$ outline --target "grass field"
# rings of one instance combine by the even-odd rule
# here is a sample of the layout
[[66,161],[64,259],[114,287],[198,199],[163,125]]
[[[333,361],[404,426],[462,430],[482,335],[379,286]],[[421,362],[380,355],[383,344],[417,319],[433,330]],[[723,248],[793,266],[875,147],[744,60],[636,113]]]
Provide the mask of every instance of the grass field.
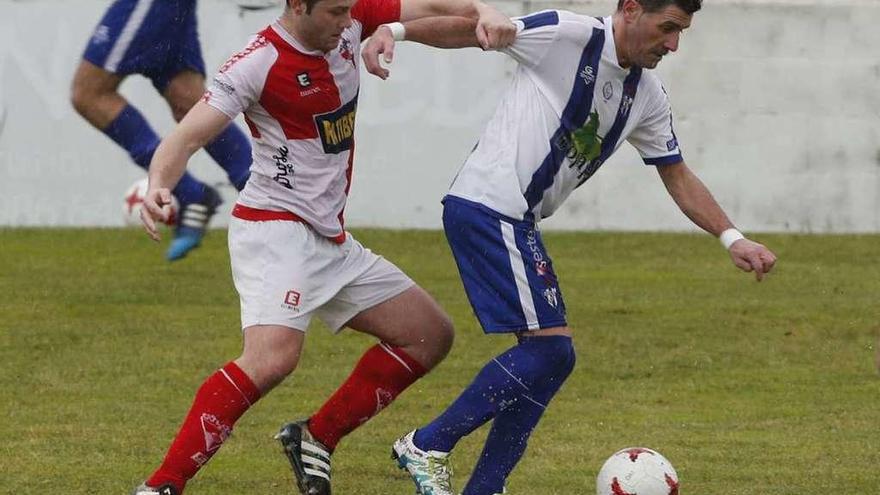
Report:
[[[561,234],[544,235],[559,272],[578,351],[578,365],[545,417],[508,486],[510,495],[593,494],[594,477],[605,457],[620,448],[637,444],[658,449],[674,463],[682,480],[683,495],[877,494],[880,459],[880,379],[874,369],[875,346],[880,325],[880,261],[878,236],[758,236],[781,257],[775,274],[761,285],[734,269],[718,243],[705,235]],[[202,379],[239,352],[238,301],[231,282],[224,231],[214,231],[195,256],[171,266],[162,260],[163,251],[137,230],[0,230],[0,432],[0,494],[125,494],[157,465]],[[357,231],[360,240],[398,264],[440,301],[457,325],[457,341],[449,358],[381,415],[343,441],[334,458],[334,494],[413,494],[412,485],[387,457],[393,439],[437,414],[473,376],[485,360],[510,345],[510,338],[483,336],[472,317],[445,242],[439,232]],[[291,475],[271,436],[284,421],[308,416],[343,379],[370,340],[349,331],[335,337],[313,325],[299,370],[242,418],[232,439],[188,487],[188,494],[293,494]],[[453,458],[459,488],[470,472],[485,430],[461,442]]]

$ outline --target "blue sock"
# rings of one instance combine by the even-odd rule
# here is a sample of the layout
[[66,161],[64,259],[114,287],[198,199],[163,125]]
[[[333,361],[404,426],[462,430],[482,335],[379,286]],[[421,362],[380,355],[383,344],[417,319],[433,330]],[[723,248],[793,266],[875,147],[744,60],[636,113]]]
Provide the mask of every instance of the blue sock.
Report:
[[574,366],[574,352],[570,337],[562,336],[522,337],[518,344],[490,361],[478,374],[474,380],[448,408],[431,423],[417,431],[413,443],[422,450],[451,451],[459,440],[500,413],[521,401],[539,401],[544,407]]
[[244,188],[249,176],[249,171],[252,160],[250,141],[236,124],[232,123],[210,143],[204,148],[209,154],[226,172],[230,182],[240,191]]
[[[135,163],[147,171],[154,153],[159,144],[160,140],[143,116],[134,106],[127,105],[120,113],[102,132],[126,151]],[[204,196],[204,185],[185,172],[176,188],[172,191],[181,203],[189,203],[202,200]]]
[[530,434],[538,423],[546,407],[526,400],[522,400],[498,414],[495,419],[478,462],[464,490],[461,495],[491,495],[503,493],[505,480],[524,453]]
[[[479,460],[462,495],[490,495],[503,493],[506,479],[524,453],[530,436],[553,397],[572,370],[575,362],[575,355],[570,339],[564,337],[568,341],[547,342],[542,345],[545,358],[553,358],[555,363],[548,366],[541,377],[537,377],[530,387],[530,393],[524,394],[512,405],[498,412],[486,441]],[[547,339],[551,337],[533,337],[534,340]]]

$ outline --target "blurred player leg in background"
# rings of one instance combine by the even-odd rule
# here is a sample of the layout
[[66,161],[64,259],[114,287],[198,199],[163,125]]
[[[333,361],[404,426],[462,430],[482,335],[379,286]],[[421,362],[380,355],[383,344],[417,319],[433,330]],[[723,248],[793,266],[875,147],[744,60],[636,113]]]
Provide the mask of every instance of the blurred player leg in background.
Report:
[[[177,0],[158,2],[143,0],[117,0],[108,9],[91,38],[73,80],[71,97],[74,108],[88,121],[126,151],[135,163],[146,170],[159,143],[159,137],[140,112],[118,93],[118,87],[129,74],[141,74],[150,79],[157,90],[168,101],[176,120],[180,119],[204,92],[204,65],[199,46],[195,13],[195,0]],[[181,204],[180,220],[167,255],[169,260],[180,259],[199,244],[207,226],[221,201],[217,191],[185,173],[173,192]],[[245,135],[233,124],[205,149],[224,168],[231,183],[240,190],[246,182],[251,159],[250,145]]]

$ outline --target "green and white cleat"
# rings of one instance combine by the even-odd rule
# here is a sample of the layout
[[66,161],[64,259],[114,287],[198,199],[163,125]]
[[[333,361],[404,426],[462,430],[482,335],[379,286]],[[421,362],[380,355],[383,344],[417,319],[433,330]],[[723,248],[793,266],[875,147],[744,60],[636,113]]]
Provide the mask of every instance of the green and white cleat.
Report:
[[434,451],[423,451],[414,445],[413,440],[415,429],[403,437],[394,442],[392,449],[392,458],[396,460],[399,468],[408,471],[415,484],[418,495],[455,495],[451,485],[453,471],[449,458],[449,453]]

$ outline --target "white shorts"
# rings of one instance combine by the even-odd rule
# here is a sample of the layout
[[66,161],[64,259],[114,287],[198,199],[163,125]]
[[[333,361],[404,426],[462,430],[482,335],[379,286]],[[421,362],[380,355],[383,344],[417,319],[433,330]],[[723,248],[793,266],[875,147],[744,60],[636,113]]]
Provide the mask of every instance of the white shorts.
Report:
[[281,325],[306,332],[313,315],[317,315],[334,333],[340,331],[347,322],[362,311],[388,300],[416,284],[396,266],[363,246],[348,233],[345,243],[338,244],[318,234],[306,224],[294,221],[250,221],[232,217],[229,225],[228,240],[234,284],[240,296],[242,329],[256,325]]

